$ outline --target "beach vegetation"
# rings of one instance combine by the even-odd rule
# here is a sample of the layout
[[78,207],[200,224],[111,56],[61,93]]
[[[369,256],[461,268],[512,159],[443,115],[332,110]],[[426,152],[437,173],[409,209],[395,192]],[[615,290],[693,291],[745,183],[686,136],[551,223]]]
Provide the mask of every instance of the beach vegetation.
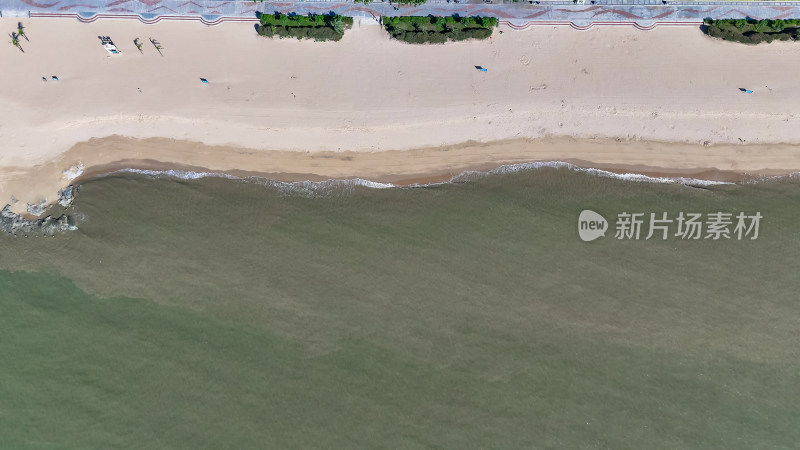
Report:
[[17,33],[13,32],[9,35],[11,39],[10,43],[16,47],[21,51],[24,53],[24,50],[21,45],[19,41],[19,36]]
[[725,40],[749,44],[758,44],[764,42],[768,43],[776,40],[787,41],[800,39],[800,19],[755,20],[751,19],[725,19],[721,20],[705,19],[703,31],[710,36]]
[[335,32],[339,34],[343,34],[344,32],[344,24],[342,20],[342,16],[336,15],[330,20],[330,24],[331,28],[333,28]]
[[385,28],[393,38],[409,43],[444,43],[450,41],[461,41],[469,39],[485,39],[490,37],[493,30],[498,24],[498,19],[493,17],[472,17],[450,16],[445,17],[427,16],[406,16],[402,17],[383,17],[383,23]]
[[164,54],[160,51],[164,48],[163,47],[160,42],[159,42],[151,37],[150,39],[149,37],[150,42],[154,45],[155,48],[162,57],[163,55]]
[[267,37],[272,37],[276,36],[282,38],[287,37],[301,39],[312,39],[316,41],[340,40],[346,30],[352,26],[353,18],[334,14],[319,15],[313,14],[304,15],[290,14],[282,14],[277,12],[273,14],[263,14],[259,15],[260,23],[257,27],[258,34]]
[[425,4],[427,0],[396,0],[393,2],[399,4],[404,5],[420,5]]
[[30,41],[29,40],[25,32],[24,31],[24,27],[22,23],[23,22],[18,22],[18,28],[17,33],[18,37],[22,37],[25,38],[26,41]]

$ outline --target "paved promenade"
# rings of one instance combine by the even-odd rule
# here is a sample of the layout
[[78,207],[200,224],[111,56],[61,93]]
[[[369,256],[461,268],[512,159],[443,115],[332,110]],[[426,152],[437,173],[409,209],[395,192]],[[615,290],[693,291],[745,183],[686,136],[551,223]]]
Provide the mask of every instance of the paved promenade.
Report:
[[516,3],[512,0],[451,0],[432,0],[419,7],[405,6],[396,7],[388,2],[359,3],[338,1],[305,1],[271,2],[196,0],[0,0],[0,13],[4,17],[67,17],[89,22],[102,18],[124,18],[137,19],[146,23],[154,23],[161,20],[198,20],[211,26],[225,21],[256,21],[257,12],[334,13],[357,17],[371,17],[405,15],[431,15],[492,16],[500,18],[502,22],[515,28],[523,28],[533,25],[569,25],[577,29],[587,29],[595,25],[632,25],[641,29],[650,29],[658,25],[697,25],[705,18],[748,18],[761,19],[800,18],[800,2],[670,2],[664,5],[661,0],[600,0],[580,5],[565,1],[542,1],[538,3],[521,0]]

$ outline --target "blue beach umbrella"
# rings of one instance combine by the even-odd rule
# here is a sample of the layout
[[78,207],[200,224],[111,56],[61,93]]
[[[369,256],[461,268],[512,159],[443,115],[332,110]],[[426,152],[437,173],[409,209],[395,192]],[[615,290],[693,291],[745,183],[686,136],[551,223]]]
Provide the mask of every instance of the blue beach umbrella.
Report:
[[208,80],[204,78],[200,78],[201,82],[207,84],[209,84]]

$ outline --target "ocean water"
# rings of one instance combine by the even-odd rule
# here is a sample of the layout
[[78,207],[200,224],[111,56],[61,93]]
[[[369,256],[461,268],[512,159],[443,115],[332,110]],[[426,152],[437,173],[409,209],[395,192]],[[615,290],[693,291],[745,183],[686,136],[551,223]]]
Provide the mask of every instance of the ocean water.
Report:
[[[794,448],[800,440],[800,301],[800,212],[800,180],[792,176],[745,184],[680,183],[625,177],[555,165],[463,175],[450,183],[408,188],[348,182],[283,184],[265,180],[171,174],[122,172],[83,182],[67,212],[78,229],[53,236],[34,234],[0,235],[0,441],[12,448],[107,448],[111,447],[204,448]],[[615,230],[620,213],[699,214],[761,214],[758,238],[680,239],[673,221],[667,239],[649,238],[646,219],[639,239],[616,239]],[[589,208],[609,220],[606,235],[588,243],[578,237],[578,215]]]

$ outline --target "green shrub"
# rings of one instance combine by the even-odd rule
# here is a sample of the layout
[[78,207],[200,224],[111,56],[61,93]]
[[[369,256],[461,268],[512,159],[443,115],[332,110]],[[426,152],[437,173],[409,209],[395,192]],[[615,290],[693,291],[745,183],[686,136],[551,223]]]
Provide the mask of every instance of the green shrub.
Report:
[[383,19],[384,27],[393,38],[409,43],[443,43],[449,41],[459,41],[469,39],[485,39],[491,36],[493,28],[497,26],[498,20],[492,17],[466,17],[450,16],[446,17],[426,16],[407,16],[403,17],[387,17]]
[[716,20],[704,19],[704,30],[709,36],[730,41],[752,44],[768,43],[774,40],[787,41],[800,39],[800,20],[796,19],[775,20],[729,19]]
[[297,15],[293,14],[287,15],[276,13],[274,14],[262,14],[259,18],[261,24],[258,28],[258,34],[267,37],[287,37],[301,39],[312,39],[316,41],[337,40],[341,39],[345,30],[351,27],[353,22],[352,18],[335,15]]

